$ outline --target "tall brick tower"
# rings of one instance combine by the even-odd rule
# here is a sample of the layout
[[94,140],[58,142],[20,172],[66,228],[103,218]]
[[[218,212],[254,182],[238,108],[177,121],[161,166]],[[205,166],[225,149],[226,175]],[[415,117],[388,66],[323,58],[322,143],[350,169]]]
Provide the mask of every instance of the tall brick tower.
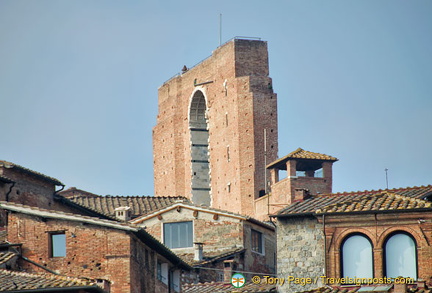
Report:
[[265,193],[265,164],[276,160],[278,151],[277,134],[277,97],[272,88],[272,83],[269,73],[267,43],[263,41],[240,39],[233,39],[215,50],[211,56],[199,64],[164,83],[159,89],[157,124],[153,130],[154,174],[156,196],[179,195],[188,197],[196,204],[209,206],[234,212],[254,216],[254,201]]

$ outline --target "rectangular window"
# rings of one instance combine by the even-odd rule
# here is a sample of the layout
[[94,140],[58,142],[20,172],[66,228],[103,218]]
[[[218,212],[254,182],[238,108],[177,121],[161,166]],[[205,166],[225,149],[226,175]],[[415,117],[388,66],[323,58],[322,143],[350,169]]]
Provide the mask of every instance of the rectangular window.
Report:
[[50,240],[50,250],[51,248],[50,255],[52,257],[65,257],[66,255],[66,236],[64,232],[55,232],[49,234]]
[[164,244],[169,248],[176,248],[193,247],[193,229],[192,220],[187,222],[164,223]]
[[262,254],[264,253],[263,244],[263,238],[262,233],[255,230],[251,230],[251,236],[252,247],[251,245],[252,251],[254,251]]

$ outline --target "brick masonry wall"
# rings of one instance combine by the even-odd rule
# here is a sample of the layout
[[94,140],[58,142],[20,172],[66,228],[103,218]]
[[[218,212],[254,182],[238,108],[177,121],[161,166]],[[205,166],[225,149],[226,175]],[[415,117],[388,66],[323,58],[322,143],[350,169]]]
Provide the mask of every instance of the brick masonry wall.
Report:
[[[277,273],[279,278],[286,278],[290,277],[299,278],[311,278],[314,279],[323,275],[324,261],[325,254],[324,247],[324,241],[323,226],[314,218],[303,218],[301,219],[278,219],[277,224]],[[285,282],[283,285],[278,287],[279,292],[302,292],[322,286],[319,278],[316,284],[303,285]]]
[[[132,235],[124,231],[67,221],[42,218],[18,213],[9,213],[8,241],[12,243],[22,243],[23,255],[47,268],[69,276],[111,280],[111,292],[142,292],[146,290],[154,291],[155,283],[155,271],[156,253],[144,245]],[[50,257],[49,239],[50,232],[64,231],[66,236],[66,257]],[[20,264],[27,272],[45,272],[44,270],[22,260]],[[147,256],[149,265],[145,265]],[[147,269],[138,270],[143,267]],[[149,251],[147,255],[145,250]]]
[[[7,177],[16,182],[9,196],[9,201],[13,202],[32,206],[36,206],[49,209],[54,203],[53,196],[55,189],[55,185],[39,178],[23,172],[18,171],[16,168],[10,168],[10,169],[0,167],[0,174]],[[9,191],[9,187],[8,189],[4,191]],[[1,196],[4,198],[5,194]],[[11,186],[7,183],[8,187]]]
[[[210,186],[211,206],[217,208],[250,215],[254,214],[254,199],[258,196],[259,190],[264,189],[264,147],[263,142],[264,128],[267,128],[268,163],[277,158],[277,98],[270,86],[272,81],[268,76],[268,57],[266,41],[234,40],[215,50],[213,55],[185,73],[166,82],[159,89],[159,106],[157,124],[153,130],[155,192],[157,196],[176,195],[191,196],[191,141],[189,127],[189,107],[192,96],[198,90],[204,94],[206,101],[209,136]],[[199,86],[194,86],[194,82],[199,83],[210,82]]]
[[[139,224],[146,227],[146,230],[163,243],[163,224],[166,223],[188,221],[193,221],[193,227],[194,231],[193,242],[200,242],[204,243],[203,249],[204,253],[213,253],[239,247],[243,247],[247,249],[242,265],[242,270],[266,273],[275,273],[275,261],[276,240],[274,231],[253,223],[227,216],[219,215],[217,219],[214,218],[214,213],[199,211],[195,214],[193,209],[183,208],[178,211],[174,209],[161,214],[161,219],[155,216]],[[264,248],[265,254],[261,254],[251,251],[251,228],[262,233],[264,238]],[[172,250],[180,254],[194,254],[194,247],[188,248],[178,248]]]
[[[220,215],[215,221],[214,214],[206,212],[198,211],[196,218],[194,215],[194,210],[187,208],[181,208],[180,211],[173,209],[162,214],[161,213],[162,219],[160,220],[155,216],[139,224],[146,227],[146,230],[152,235],[162,242],[163,242],[163,224],[167,223],[189,221],[193,221],[193,242],[200,242],[204,243],[204,252],[209,251],[213,251],[224,250],[243,246],[243,239],[242,220]],[[194,253],[194,247],[188,248],[179,248],[173,249],[174,252],[179,253]]]
[[326,216],[326,239],[329,252],[327,255],[327,274],[331,277],[340,277],[342,273],[341,270],[341,247],[344,240],[354,233],[360,233],[368,237],[372,243],[373,250],[374,276],[380,278],[385,276],[385,266],[384,262],[385,246],[385,240],[394,233],[399,231],[407,233],[412,236],[415,240],[417,247],[418,278],[429,281],[432,275],[432,267],[430,264],[432,260],[432,248],[430,244],[432,243],[432,216],[429,211],[424,213],[401,213],[369,215],[345,215],[337,217],[331,216]]

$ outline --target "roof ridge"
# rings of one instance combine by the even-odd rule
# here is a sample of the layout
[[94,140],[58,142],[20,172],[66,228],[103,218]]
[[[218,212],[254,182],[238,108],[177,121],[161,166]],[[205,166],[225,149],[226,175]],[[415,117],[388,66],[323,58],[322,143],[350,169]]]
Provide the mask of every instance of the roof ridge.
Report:
[[432,184],[428,184],[430,185],[413,186],[405,187],[400,187],[388,189],[375,189],[365,190],[351,191],[347,191],[332,193],[320,194],[320,196],[333,195],[353,194],[363,193],[374,192],[386,191],[405,190],[411,189],[428,188],[428,187],[432,188]]
[[31,173],[35,175],[43,178],[47,181],[50,181],[56,185],[60,186],[64,186],[64,184],[62,182],[55,178],[44,174],[40,172],[35,171],[17,164],[8,161],[2,160],[0,160],[0,167],[11,168],[16,168],[20,169],[25,172]]
[[[401,208],[397,207],[396,209],[407,209],[409,204],[414,201],[419,204],[424,204],[420,207],[412,207],[412,209],[424,208],[428,208],[432,207],[432,203],[428,201],[391,192],[384,191],[377,194],[371,194],[364,196],[352,199],[348,199],[345,201],[339,202],[321,207],[315,210],[315,213],[322,213],[329,212],[329,210],[334,210],[332,211],[337,213],[337,208],[335,211],[334,209],[338,207],[346,206],[350,206],[364,202],[366,203],[370,200],[376,199],[376,200],[368,204],[369,208],[373,208],[378,199],[380,199],[386,196],[403,200],[406,204]],[[386,210],[395,210],[395,208],[390,208],[391,203],[386,205]]]

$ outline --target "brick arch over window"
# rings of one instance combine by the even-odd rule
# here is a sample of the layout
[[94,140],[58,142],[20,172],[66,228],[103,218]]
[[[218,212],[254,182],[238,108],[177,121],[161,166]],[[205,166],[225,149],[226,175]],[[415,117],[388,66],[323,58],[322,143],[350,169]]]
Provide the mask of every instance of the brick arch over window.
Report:
[[193,204],[210,206],[211,201],[210,196],[210,177],[209,154],[209,149],[208,145],[209,137],[208,123],[206,115],[207,109],[206,99],[204,93],[200,90],[196,90],[192,96],[189,109],[189,120],[191,159],[191,195]]
[[371,242],[373,248],[378,247],[375,234],[371,233],[369,230],[361,228],[348,228],[343,231],[339,233],[338,233],[333,242],[334,242],[334,248],[337,250],[341,247],[342,243],[349,235],[356,234],[364,234]]
[[411,235],[414,239],[417,245],[417,247],[427,245],[427,241],[420,231],[417,231],[411,228],[407,227],[390,227],[386,229],[378,236],[376,247],[382,248],[384,249],[385,242],[390,235],[395,233],[398,232],[402,232]]

